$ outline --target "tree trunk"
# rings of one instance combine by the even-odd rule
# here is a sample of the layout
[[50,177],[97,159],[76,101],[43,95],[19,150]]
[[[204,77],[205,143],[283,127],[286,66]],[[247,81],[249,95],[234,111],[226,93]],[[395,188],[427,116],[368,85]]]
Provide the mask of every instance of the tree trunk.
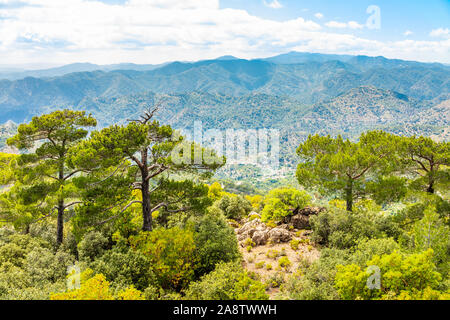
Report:
[[345,188],[346,194],[346,204],[347,210],[348,212],[352,212],[353,208],[353,182],[350,178],[347,183],[346,190]]
[[152,220],[150,200],[149,183],[147,179],[148,174],[147,161],[147,149],[141,151],[141,161],[142,165],[141,170],[142,182],[141,186],[142,200],[143,228],[141,229],[144,231],[152,231]]
[[57,244],[58,246],[62,244],[63,240],[64,230],[64,209],[65,211],[64,204],[64,200],[59,200],[57,210],[58,210],[57,223]]
[[150,204],[149,184],[148,181],[144,182],[143,180],[142,187],[142,203],[143,223],[143,231],[152,231],[152,218]]
[[430,178],[428,186],[426,191],[428,192],[426,193],[434,194],[434,181],[431,179]]
[[30,224],[26,224],[24,231],[24,234],[27,235],[30,233]]
[[[62,244],[64,235],[64,210],[65,212],[64,200],[61,195],[60,194],[59,197],[57,208],[58,213],[57,220],[57,245],[58,247]],[[64,155],[60,155],[59,176],[59,181],[61,185],[61,186],[61,194],[62,192],[64,188],[64,163],[62,159]]]

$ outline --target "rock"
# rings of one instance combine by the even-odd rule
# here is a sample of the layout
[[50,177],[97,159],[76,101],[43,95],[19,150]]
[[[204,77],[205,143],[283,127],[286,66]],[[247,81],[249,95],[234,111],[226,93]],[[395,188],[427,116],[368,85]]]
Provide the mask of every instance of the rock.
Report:
[[322,212],[326,210],[326,208],[320,207],[312,207],[308,206],[304,208],[300,210],[299,210],[298,214],[301,215],[306,216],[317,215]]
[[287,230],[282,228],[277,227],[268,231],[268,236],[271,241],[275,243],[286,242],[290,241],[292,238],[292,237],[291,233]]
[[237,231],[238,237],[238,241],[242,241],[248,238],[252,239],[255,233],[256,232],[260,232],[267,231],[267,226],[263,223],[262,223],[260,219],[255,219],[246,223],[240,228]]
[[309,216],[300,215],[296,215],[296,216],[291,217],[290,222],[296,229],[306,229],[310,227],[309,220]]
[[265,245],[267,242],[269,238],[268,230],[259,230],[254,232],[251,239],[257,245]]
[[304,209],[298,210],[296,215],[286,217],[283,221],[283,223],[291,224],[294,228],[299,229],[305,229],[310,228],[309,219],[309,217],[313,215],[317,215],[323,211],[327,209],[319,207],[305,207]]

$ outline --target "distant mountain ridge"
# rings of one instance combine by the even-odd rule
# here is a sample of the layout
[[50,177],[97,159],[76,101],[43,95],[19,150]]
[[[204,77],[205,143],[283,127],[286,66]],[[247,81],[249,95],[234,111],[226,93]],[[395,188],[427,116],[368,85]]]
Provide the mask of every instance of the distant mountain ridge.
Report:
[[[106,70],[99,70],[67,73],[61,76],[29,77],[17,80],[0,80],[0,124],[12,119],[16,123],[30,121],[31,117],[62,108],[85,110],[98,118],[100,127],[115,123],[123,123],[157,101],[164,100],[165,111],[159,115],[161,120],[178,128],[190,127],[195,120],[201,120],[207,128],[279,128],[282,133],[282,148],[287,155],[293,154],[296,145],[310,133],[339,134],[352,138],[365,130],[379,128],[401,134],[422,134],[448,140],[450,88],[450,67],[439,64],[426,64],[412,61],[394,60],[378,57],[290,53],[270,58],[247,60],[229,56],[195,62],[175,62],[158,66],[125,65],[102,67]],[[63,72],[98,67],[94,65],[75,64],[49,72]],[[11,130],[9,125],[0,135],[4,140]]]
[[428,64],[358,56],[345,58],[347,62],[332,60],[320,62],[315,61],[292,64],[278,64],[263,60],[246,60],[228,57],[191,63],[175,62],[147,71],[128,70],[100,71],[70,73],[59,77],[41,78],[29,77],[13,81],[0,79],[0,123],[11,120],[19,123],[30,119],[31,116],[56,107],[78,106],[86,98],[111,98],[147,92],[155,92],[163,94],[178,94],[197,92],[226,95],[235,97],[253,94],[263,94],[290,98],[301,101],[306,105],[314,105],[331,99],[354,88],[370,86],[386,90],[392,90],[427,104],[437,104],[448,99],[450,94],[450,68],[442,65]]
[[47,69],[35,70],[8,71],[8,70],[0,71],[0,79],[9,80],[20,80],[29,77],[40,78],[57,77],[72,73],[81,72],[106,71],[105,72],[117,70],[127,70],[144,71],[153,70],[166,64],[152,65],[148,64],[144,65],[129,63],[106,65],[100,65],[88,63],[74,63],[72,64],[66,65],[59,67]]

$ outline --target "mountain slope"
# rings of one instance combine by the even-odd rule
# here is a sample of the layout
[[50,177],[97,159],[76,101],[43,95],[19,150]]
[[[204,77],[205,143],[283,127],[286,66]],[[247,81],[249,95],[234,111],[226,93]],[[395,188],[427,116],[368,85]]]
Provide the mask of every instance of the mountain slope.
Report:
[[60,77],[44,78],[36,78],[28,77],[17,81],[0,80],[0,123],[10,120],[21,122],[29,120],[31,116],[58,107],[78,106],[84,99],[103,98],[112,98],[146,92],[157,92],[163,94],[180,94],[194,92],[228,95],[236,97],[252,94],[261,94],[290,97],[310,106],[331,99],[356,87],[371,86],[387,90],[392,90],[419,100],[433,100],[436,105],[450,96],[450,73],[447,67],[432,64],[406,65],[401,62],[388,62],[394,65],[399,64],[399,67],[381,68],[377,62],[379,60],[385,65],[385,59],[369,59],[376,67],[363,71],[369,63],[364,59],[356,57],[355,63],[348,63],[340,61],[310,62],[298,64],[276,64],[261,60],[224,59],[201,61],[194,63],[172,63],[151,71],[119,70],[108,72],[100,71],[72,73]]

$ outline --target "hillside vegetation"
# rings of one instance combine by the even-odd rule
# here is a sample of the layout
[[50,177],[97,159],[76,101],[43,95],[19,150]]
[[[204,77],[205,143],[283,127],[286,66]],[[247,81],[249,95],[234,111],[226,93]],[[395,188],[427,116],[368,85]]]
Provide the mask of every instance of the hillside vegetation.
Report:
[[[295,173],[298,187],[282,186],[260,195],[248,193],[239,195],[225,191],[221,183],[211,180],[214,172],[224,165],[223,158],[180,137],[172,139],[173,129],[154,120],[155,108],[145,111],[138,120],[96,129],[96,118],[81,111],[60,110],[34,118],[30,123],[21,124],[7,143],[23,151],[20,155],[0,154],[0,271],[0,299],[107,300],[200,300],[331,299],[404,300],[448,300],[450,296],[450,206],[448,193],[450,181],[450,144],[425,137],[406,137],[379,130],[364,132],[354,142],[339,136],[310,135],[297,149],[298,165]],[[201,164],[193,161],[197,147],[203,156]],[[178,162],[179,157],[191,161]]]

